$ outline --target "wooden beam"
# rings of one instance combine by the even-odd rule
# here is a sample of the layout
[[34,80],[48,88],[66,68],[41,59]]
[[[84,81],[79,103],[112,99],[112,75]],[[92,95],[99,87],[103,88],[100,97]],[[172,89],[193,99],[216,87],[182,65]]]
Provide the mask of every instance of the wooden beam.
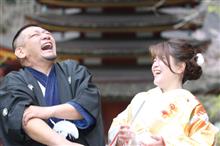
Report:
[[[160,0],[149,0],[135,1],[137,0],[129,1],[120,1],[120,0],[116,2],[114,1],[93,1],[87,0],[82,1],[78,0],[37,0],[38,3],[45,5],[49,7],[62,8],[86,8],[105,7],[116,7],[114,8],[121,7],[150,7],[156,4]],[[195,4],[196,2],[196,0],[166,0],[164,4],[164,6],[169,6],[189,4]]]

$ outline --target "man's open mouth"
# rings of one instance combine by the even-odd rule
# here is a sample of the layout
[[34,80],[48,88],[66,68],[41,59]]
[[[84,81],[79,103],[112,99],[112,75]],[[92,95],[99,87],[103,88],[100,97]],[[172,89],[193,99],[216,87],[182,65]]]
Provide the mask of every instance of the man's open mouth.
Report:
[[48,42],[46,43],[44,43],[41,47],[42,50],[51,50],[53,47],[52,43]]

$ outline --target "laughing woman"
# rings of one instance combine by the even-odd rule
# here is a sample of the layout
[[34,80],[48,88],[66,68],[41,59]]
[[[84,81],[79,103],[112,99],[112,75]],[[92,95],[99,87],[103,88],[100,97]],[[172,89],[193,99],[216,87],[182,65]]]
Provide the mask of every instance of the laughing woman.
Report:
[[114,118],[111,126],[109,130],[109,140],[110,146],[138,145],[145,146],[213,146],[215,141],[215,136],[218,131],[219,130],[209,122],[208,116],[203,106],[193,94],[187,90],[183,89],[183,84],[188,80],[194,80],[199,79],[202,73],[201,63],[203,63],[204,59],[201,53],[197,49],[192,47],[191,45],[184,41],[178,40],[170,40],[168,41],[157,44],[150,47],[151,54],[153,58],[152,71],[154,78],[154,83],[157,87],[146,92],[138,93],[133,99],[126,109],[115,118]]

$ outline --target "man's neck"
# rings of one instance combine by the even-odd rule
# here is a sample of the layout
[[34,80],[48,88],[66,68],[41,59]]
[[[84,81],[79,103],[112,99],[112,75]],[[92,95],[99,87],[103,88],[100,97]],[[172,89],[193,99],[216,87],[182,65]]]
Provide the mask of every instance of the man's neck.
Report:
[[53,65],[53,62],[49,63],[44,63],[32,66],[29,66],[32,68],[36,70],[45,74],[45,75],[49,75],[50,72]]

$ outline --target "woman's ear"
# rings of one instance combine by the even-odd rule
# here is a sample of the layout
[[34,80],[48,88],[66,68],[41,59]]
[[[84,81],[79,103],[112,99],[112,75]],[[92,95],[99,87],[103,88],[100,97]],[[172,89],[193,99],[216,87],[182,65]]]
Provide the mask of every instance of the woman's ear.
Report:
[[186,63],[184,62],[180,62],[177,64],[177,68],[176,72],[179,73],[183,73],[184,72],[186,67]]
[[19,47],[15,49],[15,54],[18,58],[22,59],[26,57],[26,55],[22,47]]

